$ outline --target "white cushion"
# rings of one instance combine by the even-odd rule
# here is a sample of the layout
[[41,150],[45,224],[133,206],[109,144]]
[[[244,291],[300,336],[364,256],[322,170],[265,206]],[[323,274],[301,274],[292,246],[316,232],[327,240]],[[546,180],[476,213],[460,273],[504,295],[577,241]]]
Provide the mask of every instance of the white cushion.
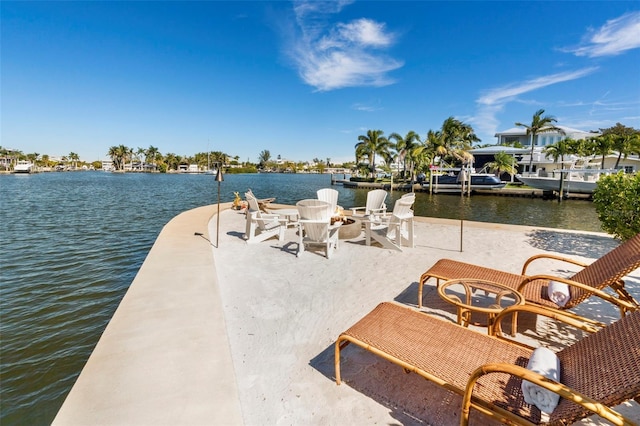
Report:
[[564,307],[570,299],[570,294],[569,287],[566,283],[554,281],[550,281],[548,287],[548,295],[549,299],[555,303],[560,307]]
[[[559,383],[560,377],[560,362],[555,353],[547,348],[542,347],[534,350],[527,365],[527,369],[540,374]],[[543,413],[551,414],[559,402],[560,396],[556,393],[525,380],[522,380],[522,388],[525,402],[532,404],[539,408]]]

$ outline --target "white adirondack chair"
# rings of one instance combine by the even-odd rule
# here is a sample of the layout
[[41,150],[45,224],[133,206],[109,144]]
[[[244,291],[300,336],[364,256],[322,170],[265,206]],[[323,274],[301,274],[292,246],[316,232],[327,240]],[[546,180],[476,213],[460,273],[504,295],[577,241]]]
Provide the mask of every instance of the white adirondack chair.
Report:
[[258,243],[270,238],[277,236],[279,241],[283,241],[287,223],[287,219],[277,214],[271,214],[263,212],[260,208],[257,199],[249,191],[244,195],[248,203],[248,207],[246,213],[246,226],[244,238],[249,244]]
[[374,190],[370,190],[367,194],[366,206],[362,207],[356,207],[350,208],[352,216],[359,217],[382,215],[386,214],[386,206],[385,201],[387,196],[387,192],[382,189],[378,189]]
[[339,193],[337,190],[330,188],[324,188],[317,191],[317,199],[323,201],[328,202],[331,206],[331,214],[335,216],[338,212],[338,199]]
[[274,197],[266,198],[262,199],[258,198],[252,191],[249,187],[247,193],[249,194],[256,200],[259,207],[263,212],[269,213],[266,208],[269,204],[275,201],[277,199]]
[[338,248],[339,243],[339,228],[341,221],[333,225],[331,223],[332,212],[330,204],[324,201],[314,199],[300,200],[296,205],[299,212],[299,240],[297,256],[300,257],[307,246],[320,246],[324,248],[326,257],[330,258],[333,251]]
[[414,228],[412,207],[415,201],[415,193],[410,193],[403,196],[395,202],[393,213],[370,219],[365,221],[365,230],[366,244],[370,246],[372,238],[381,244],[383,247],[402,251],[402,246],[414,248]]

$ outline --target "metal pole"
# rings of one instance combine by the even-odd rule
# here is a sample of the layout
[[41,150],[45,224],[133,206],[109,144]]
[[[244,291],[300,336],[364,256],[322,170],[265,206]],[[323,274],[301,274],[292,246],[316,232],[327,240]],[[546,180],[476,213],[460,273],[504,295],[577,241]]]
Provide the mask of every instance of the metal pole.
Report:
[[564,187],[564,183],[565,175],[563,167],[562,166],[560,173],[559,187],[558,196],[558,202],[561,202],[563,197]]
[[216,248],[220,247],[219,246],[219,235],[220,207],[220,190],[221,182],[224,180],[221,169],[222,165],[218,163],[216,178],[216,180],[218,183],[217,206],[217,211],[216,242]]

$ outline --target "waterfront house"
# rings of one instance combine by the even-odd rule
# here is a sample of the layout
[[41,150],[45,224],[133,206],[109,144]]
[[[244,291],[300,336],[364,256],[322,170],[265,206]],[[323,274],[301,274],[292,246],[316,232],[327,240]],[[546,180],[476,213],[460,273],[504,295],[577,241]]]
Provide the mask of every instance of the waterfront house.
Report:
[[[553,159],[546,158],[543,152],[544,147],[554,144],[563,139],[568,138],[579,140],[598,136],[599,133],[584,131],[564,126],[558,125],[559,131],[552,131],[540,133],[536,135],[533,141],[531,135],[527,134],[527,129],[522,127],[515,127],[495,134],[497,141],[497,145],[511,145],[518,144],[523,147],[527,148],[526,151],[518,161],[520,165],[519,170],[522,173],[530,172],[534,173],[539,169],[549,170],[555,168]],[[529,170],[529,166],[531,158],[531,146],[532,142],[534,147],[533,154],[533,160],[531,163],[531,170]]]

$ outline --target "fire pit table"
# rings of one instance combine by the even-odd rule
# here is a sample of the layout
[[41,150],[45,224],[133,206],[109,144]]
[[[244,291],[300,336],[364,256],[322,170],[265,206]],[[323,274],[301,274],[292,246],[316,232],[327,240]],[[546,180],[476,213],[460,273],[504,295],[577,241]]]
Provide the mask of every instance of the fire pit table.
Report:
[[361,221],[355,218],[340,216],[342,217],[332,218],[330,223],[333,224],[336,222],[343,222],[339,229],[339,239],[344,239],[344,240],[356,238],[361,235],[362,227]]

